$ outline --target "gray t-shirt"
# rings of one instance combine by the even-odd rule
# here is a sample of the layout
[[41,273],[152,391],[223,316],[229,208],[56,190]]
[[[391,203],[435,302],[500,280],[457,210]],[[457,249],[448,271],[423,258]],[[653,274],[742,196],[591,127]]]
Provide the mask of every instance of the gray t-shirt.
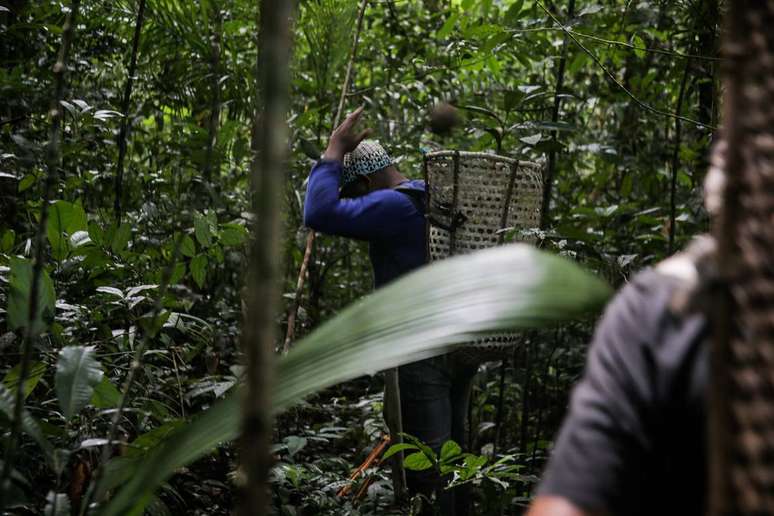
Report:
[[537,494],[564,497],[583,509],[619,515],[703,515],[706,480],[705,437],[706,413],[705,400],[708,377],[708,336],[706,320],[702,315],[676,316],[667,307],[678,282],[653,270],[646,270],[638,275],[616,296],[607,309],[595,333],[582,380],[573,391],[569,412],[563,424]]

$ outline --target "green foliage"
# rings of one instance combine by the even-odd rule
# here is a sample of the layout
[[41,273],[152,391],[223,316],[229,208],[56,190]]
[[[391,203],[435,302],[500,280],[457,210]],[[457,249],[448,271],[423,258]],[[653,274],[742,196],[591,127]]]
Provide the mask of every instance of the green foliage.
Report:
[[103,373],[100,365],[94,356],[95,352],[94,347],[70,346],[60,351],[56,369],[55,382],[57,395],[60,407],[66,419],[70,419],[88,404],[95,392],[95,387],[103,380]]
[[[606,285],[568,261],[536,250],[526,245],[512,245],[445,261],[408,275],[351,307],[297,344],[296,348],[278,362],[278,380],[272,397],[274,410],[285,410],[306,396],[328,386],[368,373],[374,373],[373,364],[379,364],[379,369],[389,368],[442,353],[482,332],[504,329],[537,327],[578,316],[601,305],[610,293]],[[139,499],[147,499],[151,492],[176,469],[208,452],[218,443],[236,438],[239,426],[239,397],[231,396],[215,406],[154,450],[139,464],[126,464],[138,468],[105,510],[105,515],[122,514]],[[425,460],[415,453],[409,463],[413,469],[422,469]],[[431,455],[433,451],[418,442],[419,454]],[[130,476],[121,470],[117,473],[122,479]]]
[[[48,368],[44,362],[35,362],[30,364],[23,388],[23,396],[25,400],[36,387]],[[4,376],[2,383],[11,391],[16,391],[19,385],[21,370],[21,364],[17,364]]]
[[7,313],[9,326],[14,329],[23,329],[28,328],[33,335],[42,333],[53,319],[54,313],[54,307],[56,296],[53,283],[46,270],[41,271],[39,282],[35,318],[30,322],[30,308],[32,292],[33,274],[34,266],[30,261],[13,257],[10,261],[10,276]]

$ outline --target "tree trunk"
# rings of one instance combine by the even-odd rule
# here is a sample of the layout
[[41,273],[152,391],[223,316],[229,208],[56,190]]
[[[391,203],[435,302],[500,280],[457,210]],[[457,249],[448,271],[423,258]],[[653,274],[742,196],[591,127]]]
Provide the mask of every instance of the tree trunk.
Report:
[[254,132],[258,148],[253,157],[252,166],[254,225],[250,252],[251,256],[247,287],[247,305],[242,330],[242,342],[247,362],[247,388],[244,400],[241,447],[241,461],[247,480],[238,514],[249,516],[265,514],[268,507],[267,482],[271,461],[269,450],[271,439],[270,393],[272,387],[273,359],[275,344],[275,317],[278,304],[278,280],[280,241],[279,205],[282,193],[287,144],[286,116],[289,100],[289,70],[291,39],[290,22],[292,10],[291,3],[286,0],[263,0],[261,4],[260,21],[258,81],[261,87],[263,109],[261,117],[256,112]]
[[[681,120],[675,117],[675,133],[673,146],[674,146],[671,164],[670,193],[670,210],[667,254],[670,255],[674,252],[674,248],[676,229],[676,204],[678,168],[680,163],[679,154],[681,143]],[[685,66],[678,95],[675,113],[680,116],[684,100],[690,69],[690,61],[686,60]]]
[[[541,215],[541,228],[545,228],[550,222],[550,205],[553,187],[556,171],[556,152],[555,147],[557,143],[558,135],[558,131],[552,131],[552,141],[553,145],[549,151],[545,177],[544,180],[544,188]],[[559,119],[561,104],[561,95],[563,88],[565,71],[569,41],[569,37],[565,34],[562,47],[562,51],[556,75],[556,84],[553,109],[552,114],[552,121],[555,125]],[[575,0],[569,0],[567,16],[567,21],[571,20],[574,15],[575,7]]]
[[144,17],[146,0],[140,0],[138,8],[132,45],[132,49],[126,82],[124,88],[124,92],[121,110],[123,117],[117,141],[119,153],[115,178],[114,193],[114,214],[117,225],[120,225],[122,216],[122,206],[124,163],[127,149],[127,137],[131,117],[129,116],[130,101],[137,64],[138,48]]
[[221,87],[220,83],[221,73],[222,20],[220,2],[214,1],[213,6],[214,27],[211,36],[210,46],[211,54],[210,58],[211,90],[212,100],[208,125],[208,137],[203,174],[205,181],[209,184],[212,178],[213,169],[219,176],[220,164],[216,154],[217,137],[220,123],[221,103]]

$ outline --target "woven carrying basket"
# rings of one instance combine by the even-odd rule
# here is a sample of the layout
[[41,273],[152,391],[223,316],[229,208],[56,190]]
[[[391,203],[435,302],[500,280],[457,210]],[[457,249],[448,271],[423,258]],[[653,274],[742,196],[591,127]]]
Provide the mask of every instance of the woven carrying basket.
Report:
[[[424,176],[427,194],[427,223],[428,260],[432,262],[450,257],[500,245],[510,230],[538,228],[540,224],[543,190],[542,166],[534,163],[491,154],[456,151],[439,151],[426,154],[424,160]],[[455,352],[455,358],[469,364],[502,359],[521,338],[519,333],[506,332],[489,335],[468,343]],[[533,240],[517,234],[516,238],[525,241]]]

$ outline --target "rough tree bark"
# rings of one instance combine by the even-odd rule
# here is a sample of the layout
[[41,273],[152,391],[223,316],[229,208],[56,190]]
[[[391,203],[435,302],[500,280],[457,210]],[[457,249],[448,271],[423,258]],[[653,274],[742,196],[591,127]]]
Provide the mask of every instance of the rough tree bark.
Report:
[[247,479],[238,513],[244,516],[265,514],[268,506],[267,483],[271,460],[269,450],[271,439],[270,395],[275,344],[275,312],[278,305],[277,275],[279,267],[280,235],[279,205],[282,195],[287,144],[287,130],[286,117],[289,100],[289,70],[291,39],[290,22],[292,8],[289,0],[263,0],[261,4],[260,21],[258,81],[261,87],[263,109],[261,114],[256,113],[254,132],[258,146],[252,161],[253,205],[255,220],[250,250],[251,266],[248,274],[246,310],[242,327],[242,341],[247,363],[247,387],[244,401],[241,444],[241,461]]
[[117,142],[119,152],[114,187],[114,215],[117,225],[120,225],[122,216],[122,203],[123,187],[124,165],[127,148],[127,138],[130,121],[129,111],[130,107],[130,100],[136,71],[139,41],[141,34],[144,18],[146,0],[140,0],[136,19],[132,45],[132,49],[126,82],[124,88],[124,92],[121,110],[123,116]]

